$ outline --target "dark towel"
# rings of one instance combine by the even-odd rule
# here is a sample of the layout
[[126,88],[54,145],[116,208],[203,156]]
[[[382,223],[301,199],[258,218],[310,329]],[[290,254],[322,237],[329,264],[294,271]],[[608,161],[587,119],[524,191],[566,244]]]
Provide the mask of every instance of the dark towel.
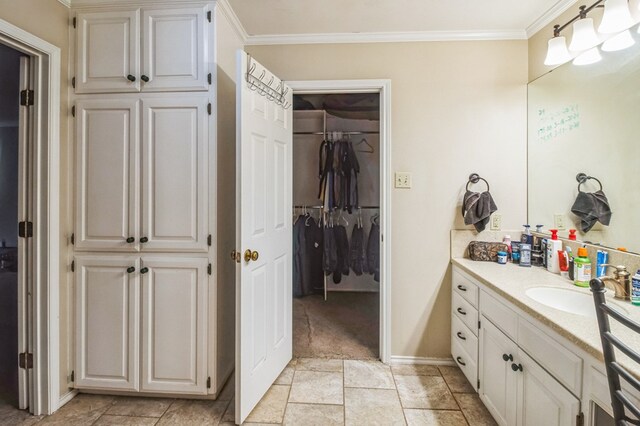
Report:
[[355,225],[353,229],[351,238],[349,259],[351,268],[358,277],[369,270],[367,269],[366,248],[364,238],[364,228],[357,225]]
[[341,225],[333,227],[335,237],[337,253],[337,266],[333,273],[333,280],[335,284],[340,284],[343,275],[349,275],[349,243],[346,228]]
[[373,275],[375,281],[379,283],[380,275],[380,229],[378,224],[373,223],[370,230],[367,248],[367,252],[368,272]]
[[462,207],[462,214],[464,218],[464,222],[467,226],[473,224],[475,228],[478,232],[482,232],[489,222],[491,214],[497,210],[497,208],[491,195],[488,191],[480,193],[467,190],[464,196]]
[[303,259],[303,269],[304,285],[303,290],[305,296],[316,292],[323,292],[324,288],[323,261],[323,229],[312,217],[308,217],[305,221],[305,239],[306,248]]
[[580,191],[571,209],[571,211],[581,219],[581,228],[583,232],[588,232],[598,221],[607,226],[609,225],[612,214],[607,197],[601,189],[592,193],[588,193]]

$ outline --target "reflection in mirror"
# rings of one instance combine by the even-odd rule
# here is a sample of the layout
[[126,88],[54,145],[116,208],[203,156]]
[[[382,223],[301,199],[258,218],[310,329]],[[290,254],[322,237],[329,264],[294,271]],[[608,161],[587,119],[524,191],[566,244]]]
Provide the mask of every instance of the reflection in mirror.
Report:
[[[632,252],[640,252],[640,115],[640,36],[633,26],[632,33],[637,43],[626,50],[602,53],[602,61],[591,65],[577,66],[570,62],[530,83],[528,90],[528,219],[531,224],[544,224],[546,229],[553,228],[559,223],[564,223],[566,229],[559,234],[566,237],[570,228],[578,229],[578,239],[616,248],[623,247]],[[579,192],[576,177],[580,172],[596,178],[601,182],[612,213],[608,227],[599,221],[586,232],[581,225],[581,218],[571,211]],[[600,187],[596,179],[588,179],[579,188],[586,193],[595,193]]]

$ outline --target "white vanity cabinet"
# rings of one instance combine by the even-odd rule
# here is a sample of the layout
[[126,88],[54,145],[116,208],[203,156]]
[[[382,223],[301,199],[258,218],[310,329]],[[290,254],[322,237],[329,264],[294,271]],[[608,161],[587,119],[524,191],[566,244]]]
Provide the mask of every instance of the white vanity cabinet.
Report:
[[207,90],[209,86],[209,58],[207,52],[207,40],[209,36],[210,17],[207,5],[175,8],[131,8],[111,10],[79,10],[73,19],[76,30],[76,56],[75,93],[101,93],[118,92]]
[[451,347],[452,355],[458,365],[472,385],[476,387],[478,370],[477,366],[478,356],[478,286],[466,276],[461,273],[454,271],[453,276],[452,309]]

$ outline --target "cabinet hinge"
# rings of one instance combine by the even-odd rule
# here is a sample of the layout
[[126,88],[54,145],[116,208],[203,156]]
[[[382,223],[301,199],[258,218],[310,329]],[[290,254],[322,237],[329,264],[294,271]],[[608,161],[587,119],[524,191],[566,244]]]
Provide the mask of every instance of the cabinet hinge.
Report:
[[207,242],[208,246],[211,246],[212,244],[212,236],[210,233],[207,238]]
[[75,115],[75,106],[76,105],[72,106],[71,111],[72,116],[75,117],[76,113]]
[[482,328],[481,327],[481,322],[479,319],[478,324],[478,329]]
[[33,236],[33,222],[23,221],[18,223],[18,233],[19,237],[24,238],[28,238]]
[[584,426],[584,413],[580,412],[576,417],[576,426]]
[[74,272],[75,272],[75,261],[74,259],[71,263],[71,271]]
[[71,382],[75,382],[75,373],[72,369],[70,376],[70,380]]
[[74,245],[75,245],[75,235],[76,234],[72,233],[70,239],[71,244]]
[[212,113],[212,104],[210,103],[208,103],[207,108],[208,115],[211,115]]
[[73,27],[76,28],[77,22],[77,18],[75,17],[73,17],[72,22]]
[[32,369],[33,367],[33,354],[31,353],[26,353],[24,352],[19,354],[19,367],[23,369]]
[[480,381],[478,378],[477,383],[477,389],[480,389]]
[[208,22],[211,22],[212,18],[212,13],[211,11],[207,11],[207,18]]
[[30,106],[34,105],[34,91],[32,90],[22,90],[20,93],[20,105],[23,106]]
[[213,84],[212,83],[212,74],[210,73],[208,73],[207,80],[209,85]]
[[212,265],[213,264],[209,263],[207,269],[208,275],[212,275]]
[[206,386],[207,384],[207,389],[210,389],[211,387],[211,379],[209,376],[207,379]]
[[76,84],[76,78],[74,77],[72,77],[72,82],[71,80],[72,86],[75,90]]

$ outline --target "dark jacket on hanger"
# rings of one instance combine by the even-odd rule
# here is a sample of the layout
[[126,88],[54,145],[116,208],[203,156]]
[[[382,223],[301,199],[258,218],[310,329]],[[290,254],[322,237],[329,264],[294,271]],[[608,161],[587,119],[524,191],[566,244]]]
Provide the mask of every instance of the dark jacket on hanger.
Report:
[[349,259],[351,268],[358,277],[369,270],[368,269],[366,254],[366,248],[364,238],[364,228],[356,224],[353,229],[351,237]]
[[306,295],[316,292],[322,292],[324,288],[323,269],[323,227],[310,216],[305,221],[305,240],[306,248],[303,260],[304,280],[305,286],[304,290]]
[[304,262],[306,248],[305,235],[305,215],[300,215],[296,220],[293,226],[293,278],[292,276],[293,294],[294,297],[300,297],[304,295],[304,284],[305,278],[303,262]]
[[323,228],[323,269],[326,275],[332,274],[336,269],[338,264],[337,253],[337,249],[335,235],[333,228],[325,224]]
[[338,225],[333,228],[335,236],[337,256],[337,263],[336,268],[333,273],[333,280],[335,284],[341,283],[342,275],[349,275],[349,243],[346,229],[343,225]]
[[379,282],[380,278],[380,247],[379,243],[380,235],[380,229],[378,223],[372,223],[369,235],[368,243],[367,248],[367,256],[369,273],[373,275],[375,281]]

